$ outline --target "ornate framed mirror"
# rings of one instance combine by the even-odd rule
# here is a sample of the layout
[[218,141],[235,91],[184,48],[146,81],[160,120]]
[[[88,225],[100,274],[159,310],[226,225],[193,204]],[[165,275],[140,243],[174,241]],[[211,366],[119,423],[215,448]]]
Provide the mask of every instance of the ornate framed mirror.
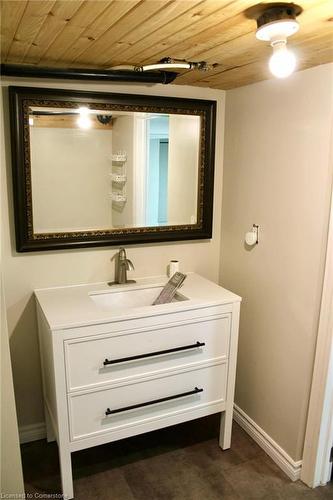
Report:
[[17,252],[94,246],[117,245],[178,240],[210,238],[212,230],[215,126],[216,103],[212,101],[123,94],[99,93],[27,87],[9,87],[12,141],[12,161]]

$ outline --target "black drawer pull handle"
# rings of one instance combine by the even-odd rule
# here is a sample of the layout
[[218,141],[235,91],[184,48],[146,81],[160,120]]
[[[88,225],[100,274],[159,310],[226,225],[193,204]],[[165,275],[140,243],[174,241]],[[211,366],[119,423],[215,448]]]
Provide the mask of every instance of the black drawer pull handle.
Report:
[[195,344],[185,345],[186,346],[177,347],[166,350],[157,351],[149,353],[143,354],[112,360],[105,359],[103,363],[104,366],[124,362],[141,359],[160,355],[172,353],[177,352],[184,350],[192,349],[205,346],[205,344],[206,343],[197,341]]
[[195,389],[191,391],[186,392],[175,395],[162,398],[153,400],[146,402],[133,405],[125,407],[112,410],[111,411],[108,407],[105,413],[106,416],[114,414],[139,408],[155,404],[164,402],[175,399],[192,395],[202,392],[204,392],[202,388],[195,387]]

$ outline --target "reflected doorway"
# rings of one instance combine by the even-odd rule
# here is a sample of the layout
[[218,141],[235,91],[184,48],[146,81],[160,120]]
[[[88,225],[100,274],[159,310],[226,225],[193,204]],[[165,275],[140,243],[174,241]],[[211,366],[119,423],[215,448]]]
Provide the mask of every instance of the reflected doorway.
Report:
[[169,147],[169,116],[153,116],[146,121],[147,153],[147,187],[146,192],[147,196],[146,203],[146,224],[149,226],[158,226],[168,223],[168,169]]

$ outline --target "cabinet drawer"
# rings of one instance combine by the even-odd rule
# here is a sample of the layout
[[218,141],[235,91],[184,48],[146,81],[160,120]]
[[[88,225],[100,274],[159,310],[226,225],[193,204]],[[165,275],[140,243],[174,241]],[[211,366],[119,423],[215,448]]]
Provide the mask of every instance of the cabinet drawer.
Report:
[[188,420],[185,413],[216,403],[221,403],[225,400],[227,363],[203,368],[183,373],[115,388],[100,390],[84,394],[74,394],[68,396],[69,404],[71,440],[87,437],[110,432],[117,432],[127,427],[138,426],[174,415],[184,413],[184,421]]
[[145,331],[134,331],[102,338],[97,336],[84,339],[65,341],[65,350],[67,381],[68,391],[82,389],[94,386],[110,384],[137,377],[146,377],[158,371],[179,369],[185,367],[195,366],[203,362],[218,358],[224,358],[228,357],[230,326],[230,314],[221,317],[197,321],[179,325],[166,327],[155,327]]

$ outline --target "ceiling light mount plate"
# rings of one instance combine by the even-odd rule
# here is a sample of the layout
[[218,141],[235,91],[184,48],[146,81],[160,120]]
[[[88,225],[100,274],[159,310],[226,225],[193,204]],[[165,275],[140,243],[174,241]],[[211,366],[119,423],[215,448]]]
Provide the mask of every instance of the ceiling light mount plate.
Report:
[[298,31],[299,27],[296,17],[302,12],[302,8],[296,4],[288,3],[276,3],[274,4],[261,4],[261,8],[265,7],[264,10],[258,11],[256,16],[257,26],[256,36],[258,40],[267,41],[271,41],[283,38],[284,40]]

